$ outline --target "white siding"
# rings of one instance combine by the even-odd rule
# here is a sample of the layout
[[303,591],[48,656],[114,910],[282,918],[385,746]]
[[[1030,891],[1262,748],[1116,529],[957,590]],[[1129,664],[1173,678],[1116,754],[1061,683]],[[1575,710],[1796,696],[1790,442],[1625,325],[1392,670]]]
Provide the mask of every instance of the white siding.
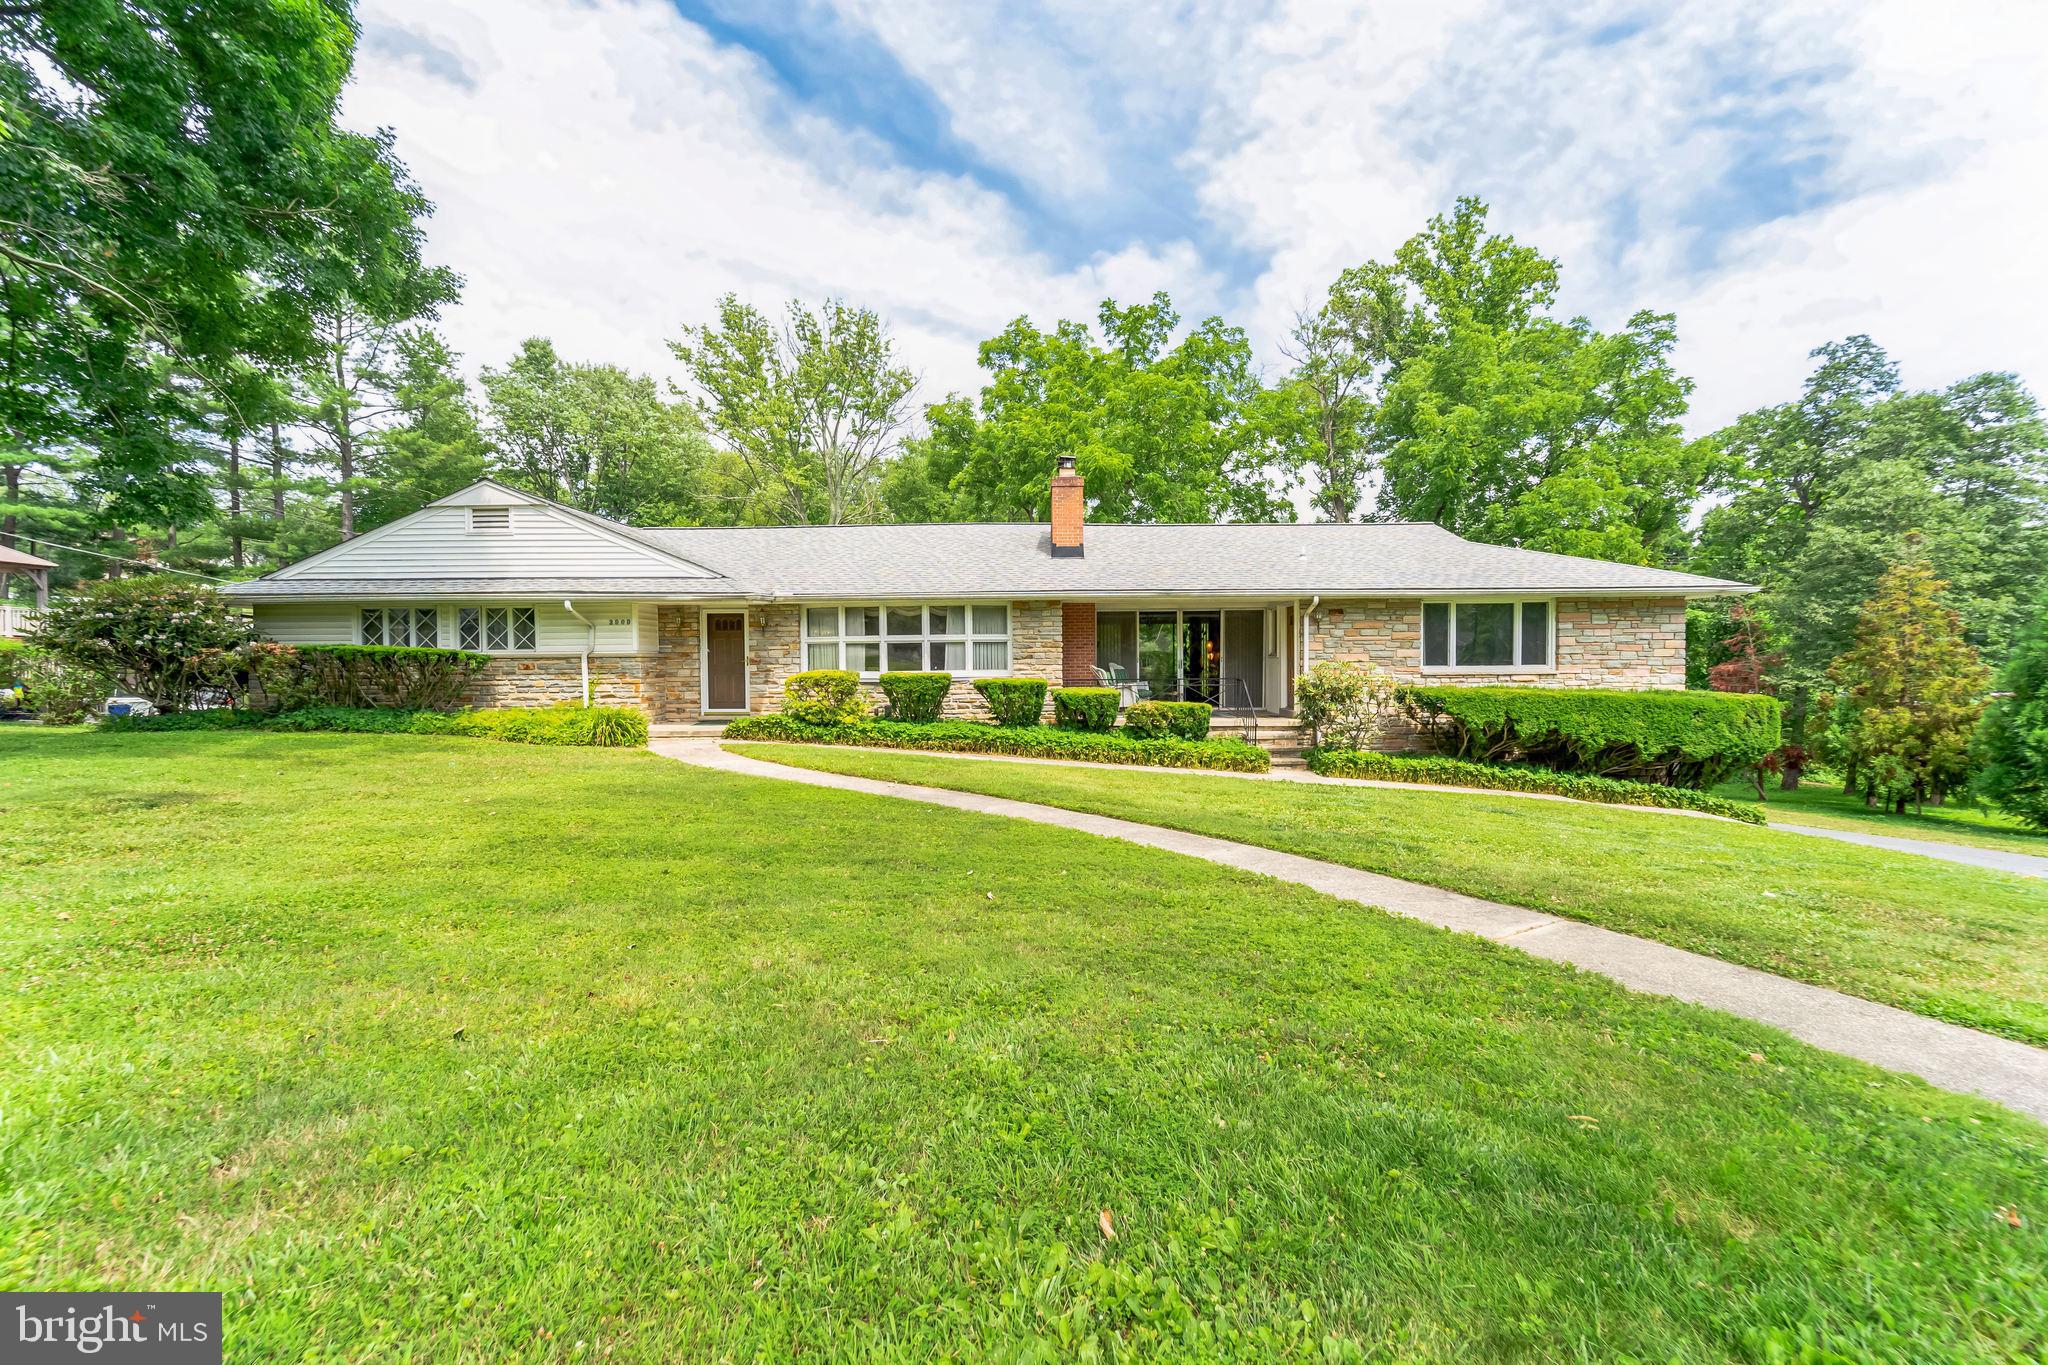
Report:
[[512,528],[504,532],[470,532],[466,506],[435,506],[276,572],[273,578],[358,579],[439,577],[548,576],[583,577],[710,574],[551,509],[531,505],[511,507]]
[[[441,647],[459,648],[457,608],[478,603],[451,600],[423,599],[361,603],[256,603],[252,609],[255,627],[265,638],[291,644],[356,644],[362,606],[429,606],[437,608]],[[622,655],[656,651],[655,605],[631,603],[577,603],[575,608],[596,627],[593,654]],[[500,606],[531,606],[535,609],[536,647],[532,654],[580,655],[588,637],[586,626],[563,608],[559,600],[491,603]],[[510,657],[515,651],[495,652]]]

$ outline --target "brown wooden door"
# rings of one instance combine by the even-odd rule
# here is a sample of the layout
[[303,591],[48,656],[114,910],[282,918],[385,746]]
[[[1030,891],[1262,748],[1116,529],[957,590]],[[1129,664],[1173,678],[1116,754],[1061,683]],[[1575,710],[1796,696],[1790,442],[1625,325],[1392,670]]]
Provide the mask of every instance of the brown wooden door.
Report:
[[747,708],[744,613],[707,613],[705,661],[706,693],[706,709],[717,711],[740,711]]

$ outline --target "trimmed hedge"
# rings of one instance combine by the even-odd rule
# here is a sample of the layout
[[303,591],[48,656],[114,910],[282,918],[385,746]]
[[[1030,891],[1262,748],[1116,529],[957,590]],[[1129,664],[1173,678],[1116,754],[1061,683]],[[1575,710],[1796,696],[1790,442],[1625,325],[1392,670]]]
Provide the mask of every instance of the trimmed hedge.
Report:
[[293,732],[392,733],[466,736],[529,744],[594,747],[640,747],[648,741],[647,717],[635,709],[562,706],[543,708],[510,708],[449,712],[415,709],[353,708],[318,706],[277,713],[225,708],[162,714],[148,717],[110,717],[100,723],[105,730],[126,732],[201,731],[244,729]]
[[812,724],[842,723],[864,718],[867,710],[857,674],[847,670],[809,670],[793,674],[784,681],[784,712]]
[[1045,679],[1022,677],[977,679],[972,685],[985,701],[998,725],[1009,726],[1036,726],[1042,717],[1048,685]]
[[1133,738],[1121,733],[1088,733],[1045,726],[1001,726],[969,721],[916,724],[877,720],[837,726],[811,725],[782,714],[737,718],[723,732],[725,739],[843,745],[889,749],[995,754],[1149,766],[1252,772],[1269,771],[1271,761],[1265,750],[1236,739],[1191,741],[1175,738]]
[[879,685],[888,703],[888,713],[891,719],[908,722],[930,722],[939,719],[953,680],[951,674],[944,672],[901,672],[880,674]]
[[1124,727],[1141,735],[1156,737],[1170,734],[1186,740],[1199,741],[1208,736],[1213,708],[1204,702],[1148,701],[1135,703],[1124,714]]
[[1497,790],[1546,793],[1590,802],[1691,810],[1762,826],[1766,819],[1758,809],[1687,788],[1568,773],[1538,767],[1474,763],[1450,758],[1397,756],[1370,751],[1320,749],[1305,755],[1311,770],[1321,775],[1431,785],[1476,787]]
[[281,661],[278,678],[263,677],[266,690],[276,690],[287,707],[320,704],[349,708],[383,706],[404,710],[450,710],[458,704],[473,674],[492,661],[487,653],[426,647],[359,645],[300,645],[291,647],[293,658]]
[[1094,733],[1105,733],[1114,729],[1121,700],[1119,689],[1108,687],[1065,687],[1051,690],[1055,725],[1065,729]]
[[1755,763],[1782,745],[1780,703],[1772,697],[1738,693],[1496,687],[1409,686],[1398,695],[1434,747],[1450,757],[1489,763],[1521,763],[1563,772],[1596,775],[1704,789]]

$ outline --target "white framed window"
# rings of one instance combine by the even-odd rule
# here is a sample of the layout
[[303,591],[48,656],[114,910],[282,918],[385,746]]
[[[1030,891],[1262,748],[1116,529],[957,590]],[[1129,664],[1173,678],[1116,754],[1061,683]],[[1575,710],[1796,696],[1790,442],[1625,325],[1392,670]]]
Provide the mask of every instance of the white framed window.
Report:
[[464,650],[487,652],[504,652],[533,651],[537,645],[536,613],[533,607],[464,606],[457,608],[457,644]]
[[923,671],[946,672],[962,676],[1007,674],[1011,666],[1010,609],[1006,604],[978,604],[887,604],[805,607],[802,616],[802,651],[805,669],[847,669],[871,678],[885,672]]
[[431,607],[369,607],[362,609],[360,616],[360,644],[371,645],[438,647],[438,609]]
[[1551,669],[1554,658],[1554,603],[1548,599],[1478,599],[1423,602],[1422,663],[1423,671],[1512,672]]

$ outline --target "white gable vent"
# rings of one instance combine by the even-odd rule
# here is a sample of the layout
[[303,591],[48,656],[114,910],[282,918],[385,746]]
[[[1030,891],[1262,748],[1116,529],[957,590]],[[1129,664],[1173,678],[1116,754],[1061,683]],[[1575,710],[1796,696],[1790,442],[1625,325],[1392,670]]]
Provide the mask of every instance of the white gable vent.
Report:
[[473,533],[508,533],[511,529],[511,508],[507,506],[474,506],[469,509],[469,530]]

